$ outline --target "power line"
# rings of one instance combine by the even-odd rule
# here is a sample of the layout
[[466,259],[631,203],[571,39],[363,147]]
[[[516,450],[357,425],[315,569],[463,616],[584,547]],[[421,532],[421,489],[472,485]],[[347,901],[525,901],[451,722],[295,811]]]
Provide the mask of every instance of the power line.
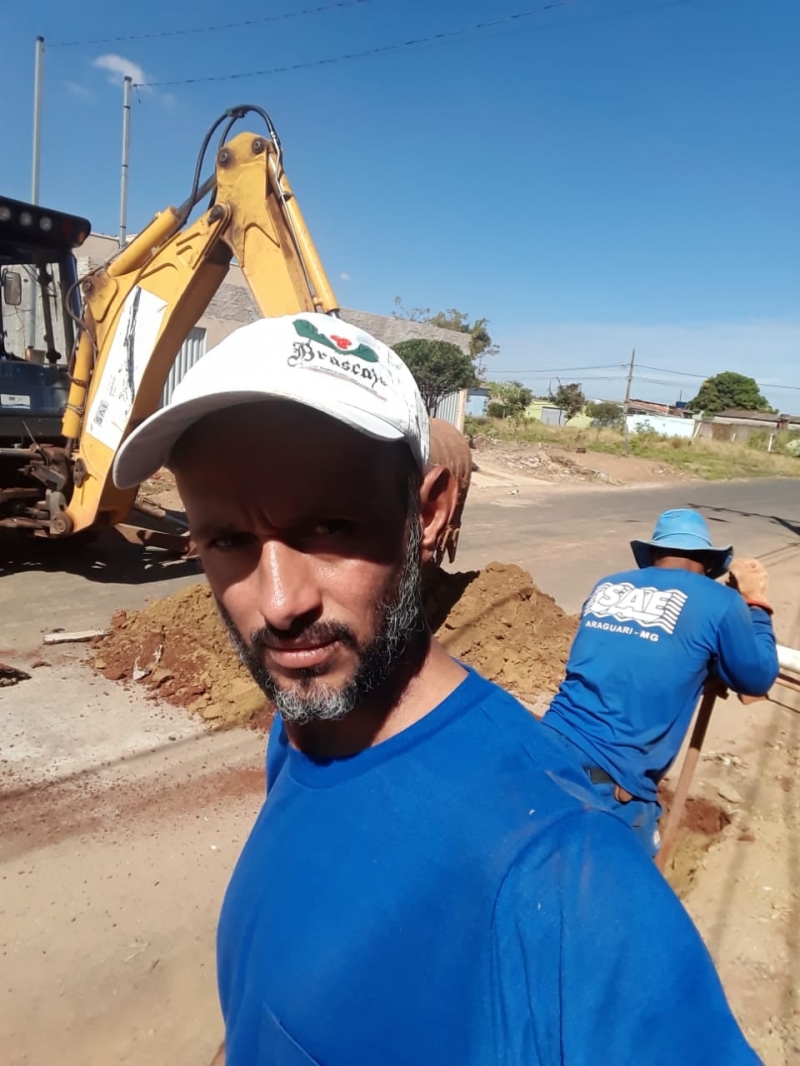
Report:
[[624,369],[626,364],[618,363],[613,364],[605,364],[581,366],[544,368],[509,370],[504,369],[498,372],[509,374],[544,374],[603,369]]
[[99,38],[53,42],[49,47],[69,47],[157,39],[250,27],[288,20],[329,11],[357,6],[370,2],[370,0],[335,0],[337,1],[296,11],[280,13],[259,18],[201,27],[185,27],[180,29],[159,31]]
[[[497,375],[503,375],[538,379],[573,372],[589,370],[594,371],[607,369],[616,370],[617,374],[582,374],[582,381],[609,381],[624,380],[625,364],[600,364],[583,367],[565,367],[505,370],[501,368],[493,372],[492,380],[498,380]],[[655,384],[663,387],[674,388],[680,387],[680,382],[634,373],[633,381],[645,384]],[[674,374],[680,377],[687,377],[695,379],[706,380],[715,375],[711,374],[703,375],[663,368],[653,367],[637,363],[635,368],[652,370]],[[800,391],[800,386],[786,385],[755,381],[759,388],[778,391]],[[507,376],[501,380],[508,380]]]
[[660,372],[671,373],[682,376],[703,379],[709,375],[695,374],[688,372],[680,371],[669,368],[652,366],[644,364],[639,364],[642,368]]
[[[562,6],[566,0],[554,0],[535,8],[461,28],[349,53],[254,71],[202,76],[147,83],[151,87],[168,87],[253,78],[339,64],[433,43],[438,43],[501,26],[512,25],[536,14]],[[696,3],[698,0],[666,0],[645,8],[640,6],[571,20],[560,25],[570,26],[633,14]]]
[[[674,374],[679,377],[696,377],[705,382],[710,377],[715,377],[715,374],[693,374],[686,370],[673,370],[669,367],[652,367],[646,366],[643,363],[638,365],[644,370],[654,370],[662,374]],[[793,391],[800,392],[800,385],[780,385],[769,382],[757,382],[755,383],[759,388],[766,389],[790,389]],[[661,382],[656,384],[672,385],[672,382]]]

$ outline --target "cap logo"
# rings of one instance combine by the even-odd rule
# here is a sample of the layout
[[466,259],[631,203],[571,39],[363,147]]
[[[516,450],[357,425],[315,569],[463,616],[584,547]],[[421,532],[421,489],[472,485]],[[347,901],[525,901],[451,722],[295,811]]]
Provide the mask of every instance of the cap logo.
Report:
[[303,319],[295,319],[293,324],[296,332],[301,337],[308,340],[312,340],[319,344],[338,352],[373,363],[379,362],[378,356],[373,349],[361,342],[357,347],[352,347],[354,342],[350,339],[333,334],[327,336],[317,329],[313,323]]

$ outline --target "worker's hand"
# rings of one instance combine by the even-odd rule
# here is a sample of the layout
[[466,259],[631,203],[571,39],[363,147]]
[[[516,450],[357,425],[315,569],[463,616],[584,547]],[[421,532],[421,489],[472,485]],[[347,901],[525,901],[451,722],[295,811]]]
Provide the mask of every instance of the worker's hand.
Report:
[[731,587],[737,589],[748,604],[761,607],[772,614],[772,609],[769,603],[768,594],[768,575],[766,569],[757,559],[751,558],[733,559],[729,569],[728,583]]

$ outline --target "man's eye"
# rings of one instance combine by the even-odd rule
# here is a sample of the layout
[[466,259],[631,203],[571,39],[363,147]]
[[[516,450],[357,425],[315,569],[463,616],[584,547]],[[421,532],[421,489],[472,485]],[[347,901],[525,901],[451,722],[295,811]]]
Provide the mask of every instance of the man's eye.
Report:
[[215,550],[223,552],[229,552],[243,549],[249,545],[252,541],[252,535],[244,532],[227,532],[218,535],[210,539],[208,546]]
[[352,524],[346,521],[330,519],[315,523],[311,528],[312,536],[329,537],[345,533],[350,529]]

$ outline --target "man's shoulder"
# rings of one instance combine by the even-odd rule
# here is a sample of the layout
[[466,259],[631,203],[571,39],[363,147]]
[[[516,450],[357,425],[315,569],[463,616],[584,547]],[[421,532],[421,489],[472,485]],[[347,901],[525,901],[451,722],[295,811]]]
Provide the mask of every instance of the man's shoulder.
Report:
[[[585,772],[569,752],[522,702],[500,686],[473,673],[476,680],[474,712],[463,720],[463,727],[468,734],[469,762],[479,762],[489,801],[491,796],[516,797],[518,793],[538,797],[538,823],[573,811],[595,806],[595,794],[588,786]],[[502,787],[491,789],[491,781],[496,782]],[[533,804],[525,808],[526,819]]]

